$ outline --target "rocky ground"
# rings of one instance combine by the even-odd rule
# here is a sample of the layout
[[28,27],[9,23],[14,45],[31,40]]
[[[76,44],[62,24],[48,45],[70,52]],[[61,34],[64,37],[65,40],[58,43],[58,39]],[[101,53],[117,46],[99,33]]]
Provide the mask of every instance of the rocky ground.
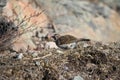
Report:
[[[3,9],[3,14],[0,14],[5,16],[9,20],[5,20],[0,17],[0,33],[0,48],[0,80],[120,80],[120,37],[119,38],[120,32],[120,25],[119,20],[120,22],[119,11],[119,3],[118,5],[119,0],[111,0],[110,1],[99,0],[51,0],[47,1],[43,0],[11,0],[11,1],[0,3],[0,13]],[[87,38],[92,41],[80,41],[75,44],[76,47],[72,49],[62,49],[57,46],[54,41],[45,41],[45,36],[49,33],[58,33],[63,35],[70,34],[78,38]],[[16,24],[17,25],[27,18],[28,18],[34,14],[42,11],[44,8],[46,12],[44,12],[27,20],[22,22],[25,23],[20,25],[23,27],[16,28]],[[15,18],[17,15],[16,22],[11,23],[11,21],[15,21],[10,17]],[[9,34],[12,29],[15,34],[14,36],[13,33]],[[20,33],[25,30],[25,32],[21,35],[17,35]],[[107,41],[118,41],[116,42],[105,42]],[[5,38],[6,32],[8,34]],[[10,40],[7,39],[9,35]],[[12,43],[9,46],[8,43]],[[4,36],[3,34],[4,31]]]
[[120,53],[120,43],[104,43],[92,41],[88,42],[80,42],[78,43],[76,48],[74,49],[63,50],[61,49],[50,49],[39,51],[29,51],[25,53],[19,53],[7,51],[4,51],[0,53],[0,75],[0,80],[120,80]]

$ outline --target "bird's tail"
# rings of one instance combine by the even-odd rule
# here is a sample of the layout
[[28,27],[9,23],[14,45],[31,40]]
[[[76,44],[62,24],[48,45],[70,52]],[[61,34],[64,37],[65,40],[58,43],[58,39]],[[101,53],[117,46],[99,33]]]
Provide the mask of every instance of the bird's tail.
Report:
[[78,43],[80,41],[92,41],[89,39],[82,38],[78,39]]

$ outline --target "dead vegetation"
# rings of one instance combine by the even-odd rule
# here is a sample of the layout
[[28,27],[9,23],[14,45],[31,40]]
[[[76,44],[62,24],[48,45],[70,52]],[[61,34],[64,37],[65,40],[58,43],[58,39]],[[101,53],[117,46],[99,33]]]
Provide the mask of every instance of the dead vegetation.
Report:
[[7,80],[11,79],[24,80],[73,80],[74,77],[78,75],[79,75],[85,80],[119,80],[120,78],[120,53],[120,48],[118,47],[119,43],[114,43],[104,44],[100,42],[95,42],[85,47],[84,44],[86,44],[86,42],[80,42],[78,45],[78,47],[74,49],[64,50],[56,49],[52,49],[40,51],[37,52],[38,55],[35,57],[31,56],[34,55],[29,52],[25,53],[24,52],[24,57],[21,59],[17,59],[13,57],[14,55],[5,52],[3,55],[1,52],[0,58],[1,56],[0,63],[0,75],[1,75],[0,79]]
[[[29,16],[24,16],[22,20],[21,21],[18,19],[17,18],[10,20],[10,18],[4,17],[0,17],[0,50],[4,50],[5,51],[1,51],[0,54],[0,80],[73,80],[75,76],[79,75],[80,76],[85,80],[120,80],[120,43],[118,42],[114,43],[104,44],[101,42],[92,42],[89,44],[85,42],[80,42],[78,43],[76,48],[74,49],[65,50],[57,49],[52,49],[44,50],[40,51],[40,50],[32,52],[32,54],[30,51],[23,53],[23,56],[25,56],[21,59],[17,59],[15,55],[18,53],[15,53],[8,51],[10,50],[5,50],[6,49],[13,43],[14,43],[13,40],[17,37],[30,30],[30,29],[35,23],[32,24],[28,27],[26,29],[22,28],[21,27],[26,25],[26,21],[28,21],[32,18],[41,14],[43,11],[39,13],[32,14]],[[37,53],[38,55],[34,57],[33,56],[34,53]],[[17,26],[14,22],[18,21]],[[20,32],[19,33],[19,28],[22,31]]]
[[9,20],[5,17],[1,16],[3,17],[0,17],[0,50],[3,50],[6,49],[9,45],[10,47],[11,41],[17,34],[18,29],[15,25],[14,22],[13,22]]

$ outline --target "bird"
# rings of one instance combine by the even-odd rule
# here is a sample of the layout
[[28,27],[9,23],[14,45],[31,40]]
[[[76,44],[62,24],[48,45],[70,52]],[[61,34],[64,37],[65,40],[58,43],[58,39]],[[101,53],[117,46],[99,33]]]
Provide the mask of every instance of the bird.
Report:
[[72,49],[76,47],[77,43],[77,42],[82,41],[90,41],[90,39],[81,38],[79,39],[71,35],[65,35],[55,34],[51,35],[50,33],[50,35],[48,34],[46,38],[49,40],[53,40],[56,44],[57,46],[63,49]]

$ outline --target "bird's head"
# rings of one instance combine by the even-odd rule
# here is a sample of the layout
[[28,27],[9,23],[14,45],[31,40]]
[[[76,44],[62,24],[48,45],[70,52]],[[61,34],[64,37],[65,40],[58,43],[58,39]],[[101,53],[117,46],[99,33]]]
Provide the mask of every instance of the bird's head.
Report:
[[56,41],[60,36],[60,34],[58,34],[54,33],[56,34],[48,33],[45,38],[47,41]]
[[55,34],[51,37],[54,39],[55,42],[59,37],[60,39],[60,34]]

